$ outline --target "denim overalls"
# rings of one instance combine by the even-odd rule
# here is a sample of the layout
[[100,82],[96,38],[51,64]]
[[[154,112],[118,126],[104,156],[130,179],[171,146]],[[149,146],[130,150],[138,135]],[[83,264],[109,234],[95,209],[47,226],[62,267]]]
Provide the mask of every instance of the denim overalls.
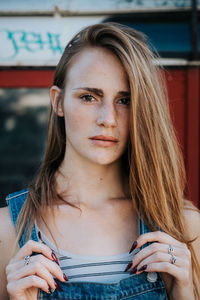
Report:
[[[60,291],[57,289],[51,294],[46,293],[40,289],[38,295],[38,299],[47,300],[47,299],[84,300],[116,300],[120,299],[139,300],[168,300],[165,287],[162,279],[159,273],[152,273],[144,272],[139,275],[130,275],[130,277],[121,280],[115,283],[82,282],[70,282],[70,280],[64,283],[59,281],[59,284],[64,291]],[[25,190],[8,195],[6,199],[13,222],[15,226],[16,224],[17,217],[23,204],[26,199],[28,191],[27,189],[23,189]],[[139,224],[139,235],[150,231],[148,228],[140,217]],[[34,227],[32,233],[32,240],[39,241],[35,226]],[[20,247],[24,246],[23,234],[19,242]]]

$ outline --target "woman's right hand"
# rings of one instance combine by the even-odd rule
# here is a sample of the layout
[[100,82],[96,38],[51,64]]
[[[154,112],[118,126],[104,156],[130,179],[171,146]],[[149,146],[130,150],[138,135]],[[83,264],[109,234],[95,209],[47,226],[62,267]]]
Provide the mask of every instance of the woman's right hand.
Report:
[[[7,282],[7,290],[10,300],[36,300],[37,298],[39,288],[48,293],[49,293],[57,288],[61,289],[58,283],[54,280],[53,276],[55,276],[59,281],[64,282],[68,279],[66,277],[63,273],[58,263],[57,259],[55,255],[49,247],[42,243],[29,240],[18,252],[10,261],[6,268]],[[30,256],[29,262],[28,264],[25,264],[24,256]],[[38,253],[35,255],[31,256],[33,253]]]

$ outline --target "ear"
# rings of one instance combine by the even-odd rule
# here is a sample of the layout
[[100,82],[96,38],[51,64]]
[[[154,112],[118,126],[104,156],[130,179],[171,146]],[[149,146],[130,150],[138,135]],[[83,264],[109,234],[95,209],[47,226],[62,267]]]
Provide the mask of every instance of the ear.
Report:
[[61,90],[56,86],[55,85],[50,88],[50,96],[52,107],[54,111],[58,116],[62,117],[64,116],[63,107],[62,109],[62,104],[59,98]]

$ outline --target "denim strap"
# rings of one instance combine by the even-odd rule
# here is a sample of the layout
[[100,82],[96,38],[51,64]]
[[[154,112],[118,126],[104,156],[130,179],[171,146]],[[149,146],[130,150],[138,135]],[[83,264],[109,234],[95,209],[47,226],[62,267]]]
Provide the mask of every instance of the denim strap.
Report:
[[[15,227],[16,227],[18,215],[19,215],[23,205],[25,202],[27,198],[28,193],[28,189],[27,188],[20,191],[10,194],[6,197],[6,202],[8,206],[12,221]],[[26,230],[27,226],[25,226],[25,228],[19,241],[19,243],[20,249],[26,242]],[[38,241],[38,236],[36,231],[35,224],[32,231],[31,238],[33,240]]]

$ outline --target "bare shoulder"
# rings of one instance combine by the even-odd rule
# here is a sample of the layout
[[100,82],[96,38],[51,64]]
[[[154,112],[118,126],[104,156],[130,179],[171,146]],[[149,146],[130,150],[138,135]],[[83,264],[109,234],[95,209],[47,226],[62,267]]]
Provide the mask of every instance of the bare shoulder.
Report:
[[185,233],[189,240],[193,240],[192,245],[196,255],[197,259],[200,265],[200,250],[199,252],[200,246],[200,213],[198,209],[188,202],[187,202],[184,209],[183,210],[183,217],[184,223]]
[[0,288],[0,299],[8,299],[7,293],[6,290],[6,278],[5,269],[11,258],[13,246],[15,241],[16,236],[14,226],[11,219],[9,212],[9,208],[7,207],[3,207],[5,208],[0,208],[0,254],[1,252],[0,259],[0,283],[1,281]]
[[190,239],[197,237],[200,239],[200,212],[193,204],[188,201],[187,201],[183,210],[183,218],[185,230],[188,235]]
[[8,207],[2,207],[4,208],[0,208],[0,244],[1,250],[6,246],[13,244],[13,240],[14,241],[16,236],[15,231],[15,229],[10,216],[9,209]]
[[[194,241],[192,243],[192,244],[194,252],[195,252],[197,261],[200,266],[200,250],[199,252],[200,246],[200,214],[199,210],[195,208],[192,204],[187,201],[184,209],[183,210],[183,215],[185,232],[189,239]],[[198,276],[196,272],[195,276],[198,283],[198,285],[197,287],[200,294],[200,289],[199,285],[200,281],[199,274]]]

